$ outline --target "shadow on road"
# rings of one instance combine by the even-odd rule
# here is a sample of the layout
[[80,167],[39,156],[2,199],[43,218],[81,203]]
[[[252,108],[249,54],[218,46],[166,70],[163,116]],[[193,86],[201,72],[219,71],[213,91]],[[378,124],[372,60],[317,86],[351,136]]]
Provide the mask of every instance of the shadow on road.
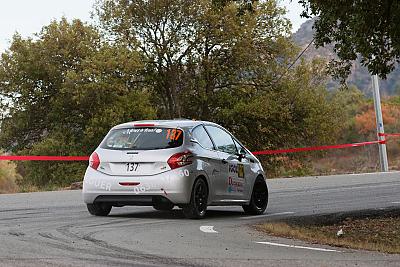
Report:
[[[186,219],[183,214],[182,210],[178,209],[175,209],[171,211],[159,211],[155,210],[151,211],[151,210],[131,212],[128,209],[124,214],[122,210],[118,210],[118,213],[112,213],[107,217],[124,218],[150,219]],[[244,213],[239,211],[225,210],[214,210],[210,209],[212,210],[207,210],[207,213],[205,219],[225,218],[238,217],[244,216]]]

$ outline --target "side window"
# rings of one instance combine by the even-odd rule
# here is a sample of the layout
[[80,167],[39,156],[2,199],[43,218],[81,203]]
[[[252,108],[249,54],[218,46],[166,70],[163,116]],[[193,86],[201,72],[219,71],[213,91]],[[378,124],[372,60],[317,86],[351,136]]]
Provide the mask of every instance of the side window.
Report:
[[245,152],[246,155],[249,155],[245,148],[239,144],[235,139],[234,141],[235,145],[238,152],[241,153],[242,151]]
[[208,134],[205,130],[203,126],[200,125],[193,130],[192,134],[195,139],[199,142],[202,147],[209,149],[214,149],[213,143],[212,142]]
[[237,153],[235,144],[234,143],[232,137],[228,133],[221,129],[217,127],[211,126],[205,126],[216,146],[217,150],[231,154],[235,154]]

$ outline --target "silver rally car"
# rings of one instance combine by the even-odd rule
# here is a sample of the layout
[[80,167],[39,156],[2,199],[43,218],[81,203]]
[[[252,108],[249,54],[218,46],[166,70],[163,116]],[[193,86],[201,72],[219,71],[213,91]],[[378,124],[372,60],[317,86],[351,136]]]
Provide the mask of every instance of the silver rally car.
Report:
[[90,158],[88,167],[85,174],[83,188],[83,198],[90,214],[100,216],[107,216],[113,207],[120,207],[128,205],[145,206],[152,206],[157,210],[171,210],[176,206],[181,207],[186,218],[203,218],[206,213],[207,206],[241,205],[247,214],[258,215],[264,213],[268,203],[268,190],[265,180],[266,176],[258,159],[248,150],[231,134],[221,126],[211,122],[186,120],[158,120],[156,121],[139,121],[126,123],[113,127]]

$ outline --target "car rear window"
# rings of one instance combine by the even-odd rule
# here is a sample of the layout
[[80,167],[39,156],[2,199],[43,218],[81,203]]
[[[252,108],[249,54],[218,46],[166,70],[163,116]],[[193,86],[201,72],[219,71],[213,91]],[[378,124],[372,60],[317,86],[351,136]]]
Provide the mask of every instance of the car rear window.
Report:
[[169,128],[157,128],[151,127],[147,128],[146,127],[142,128],[132,128],[118,129],[112,130],[105,140],[103,142],[100,147],[105,149],[122,150],[149,150],[162,149],[173,148],[181,146],[183,142],[183,131],[179,129]]

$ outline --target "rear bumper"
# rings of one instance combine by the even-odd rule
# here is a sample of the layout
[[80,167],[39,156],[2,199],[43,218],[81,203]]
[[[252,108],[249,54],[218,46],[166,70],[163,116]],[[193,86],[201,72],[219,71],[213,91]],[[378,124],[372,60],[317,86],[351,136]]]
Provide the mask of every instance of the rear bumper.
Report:
[[157,204],[161,204],[162,203],[167,204],[171,203],[168,199],[162,196],[158,196],[138,195],[100,195],[95,198],[94,203],[105,203],[109,204],[113,206],[123,206],[127,205],[142,206],[151,206],[157,203]]
[[[116,205],[136,205],[149,206],[153,205],[154,201],[163,198],[175,204],[184,204],[190,202],[191,189],[194,181],[193,177],[197,177],[195,172],[189,169],[189,176],[185,176],[188,172],[183,172],[181,168],[164,172],[160,174],[149,176],[132,177],[126,176],[111,176],[97,171],[89,167],[86,171],[83,186],[83,199],[85,203],[90,204],[96,202],[107,202]],[[134,186],[124,186],[119,183],[138,183]]]

